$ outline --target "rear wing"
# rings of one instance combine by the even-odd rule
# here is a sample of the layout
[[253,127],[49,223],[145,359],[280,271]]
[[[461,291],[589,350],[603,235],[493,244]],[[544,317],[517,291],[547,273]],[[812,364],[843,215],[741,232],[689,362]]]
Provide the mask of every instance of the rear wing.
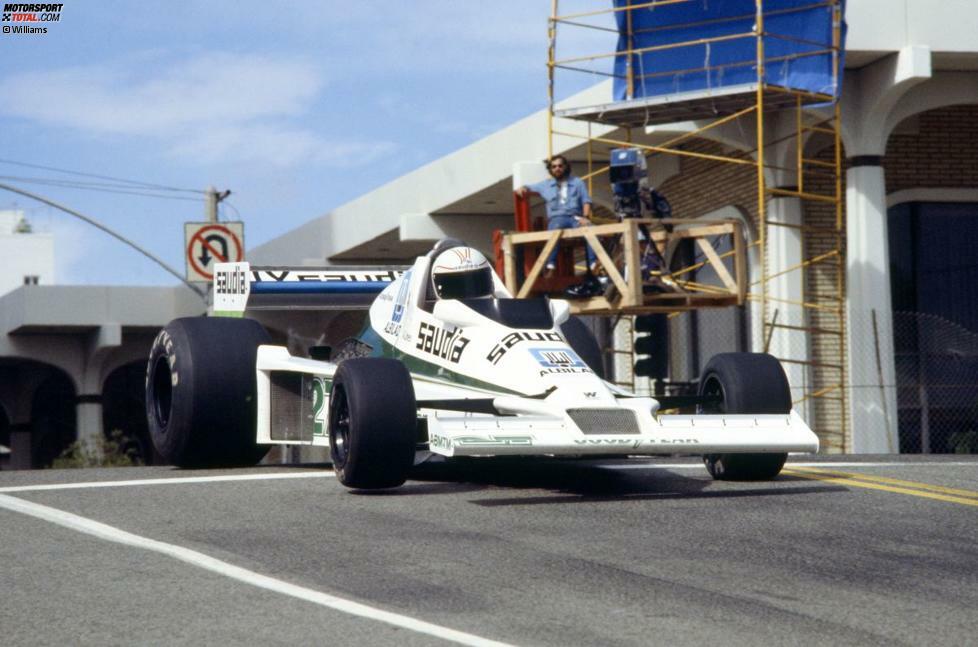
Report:
[[382,290],[407,270],[408,266],[369,266],[283,267],[252,266],[247,262],[216,264],[213,283],[213,315],[239,317],[247,310],[352,310],[367,309]]

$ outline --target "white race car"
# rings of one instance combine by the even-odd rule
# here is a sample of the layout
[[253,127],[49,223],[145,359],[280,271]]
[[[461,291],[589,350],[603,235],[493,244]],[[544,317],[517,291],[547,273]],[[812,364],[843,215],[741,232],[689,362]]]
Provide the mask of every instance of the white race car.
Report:
[[[601,355],[592,335],[562,300],[514,299],[482,254],[455,241],[444,241],[405,270],[251,268],[247,263],[219,264],[215,277],[215,311],[226,316],[176,319],[159,332],[150,354],[147,377],[147,408],[151,437],[162,458],[181,467],[255,464],[273,444],[328,445],[337,477],[346,486],[359,489],[396,487],[405,481],[413,465],[429,456],[616,456],[700,454],[715,479],[771,479],[779,473],[789,452],[817,452],[819,440],[792,408],[787,381],[779,362],[767,354],[729,353],[714,356],[701,374],[698,395],[680,398],[634,396],[599,377]],[[363,333],[334,349],[315,347],[308,358],[291,355],[284,346],[270,345],[268,332],[256,321],[241,315],[260,300],[278,300],[292,308],[315,303],[347,308],[370,305]],[[696,415],[660,414],[679,405],[696,407]]]

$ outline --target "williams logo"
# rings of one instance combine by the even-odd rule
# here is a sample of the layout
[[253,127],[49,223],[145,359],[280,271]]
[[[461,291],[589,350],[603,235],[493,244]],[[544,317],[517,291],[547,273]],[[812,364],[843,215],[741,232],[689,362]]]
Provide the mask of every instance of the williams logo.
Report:
[[578,355],[569,349],[530,348],[530,352],[542,368],[539,373],[541,376],[551,374],[576,374],[592,372]]
[[540,365],[547,368],[577,368],[586,366],[584,362],[572,350],[566,349],[558,349],[530,348],[530,352]]

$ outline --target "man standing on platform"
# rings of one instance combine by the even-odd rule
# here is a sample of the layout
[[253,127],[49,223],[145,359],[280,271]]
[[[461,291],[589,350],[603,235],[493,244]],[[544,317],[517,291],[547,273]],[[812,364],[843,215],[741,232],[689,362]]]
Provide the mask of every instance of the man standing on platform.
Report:
[[[590,220],[592,213],[592,202],[585,183],[579,178],[573,175],[569,161],[562,155],[556,155],[546,163],[551,179],[518,188],[516,192],[521,197],[530,192],[539,194],[546,202],[548,230],[571,228],[590,225]],[[556,266],[557,249],[555,248],[547,260],[545,277],[552,276]],[[595,256],[589,244],[586,248],[589,277],[594,268]]]

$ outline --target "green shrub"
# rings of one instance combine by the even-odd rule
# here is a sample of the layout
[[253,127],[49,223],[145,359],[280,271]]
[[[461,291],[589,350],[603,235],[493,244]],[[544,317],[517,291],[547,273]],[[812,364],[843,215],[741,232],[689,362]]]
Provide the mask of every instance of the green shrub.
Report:
[[52,467],[60,469],[71,468],[104,467],[135,466],[142,464],[138,450],[129,443],[122,431],[117,429],[110,432],[107,436],[97,435],[92,443],[77,441],[68,446],[52,463]]

